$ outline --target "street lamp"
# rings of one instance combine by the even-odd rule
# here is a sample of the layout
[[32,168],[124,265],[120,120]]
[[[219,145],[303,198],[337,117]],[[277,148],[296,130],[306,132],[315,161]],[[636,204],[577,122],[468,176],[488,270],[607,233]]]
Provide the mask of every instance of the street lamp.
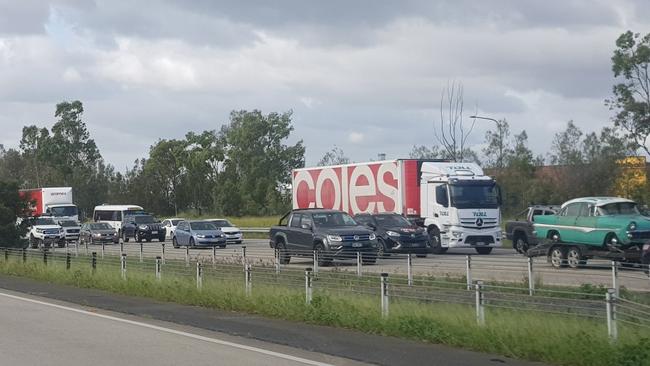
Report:
[[504,143],[506,143],[502,140],[504,139],[503,132],[503,122],[495,119],[493,118],[481,116],[473,115],[468,118],[476,119],[480,119],[487,120],[494,122],[497,126],[499,138],[499,149],[498,166],[500,169],[503,168],[503,157]]

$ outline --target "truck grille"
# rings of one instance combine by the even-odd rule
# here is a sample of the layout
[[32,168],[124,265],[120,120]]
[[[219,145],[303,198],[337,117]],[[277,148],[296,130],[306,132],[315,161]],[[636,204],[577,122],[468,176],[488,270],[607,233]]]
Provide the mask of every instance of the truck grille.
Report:
[[491,244],[495,243],[494,242],[494,238],[491,236],[468,236],[465,240],[466,245],[467,244],[474,245],[478,243]]
[[344,242],[347,241],[368,241],[369,239],[369,235],[367,234],[362,234],[360,235],[342,235],[341,237]]
[[47,229],[42,232],[45,234],[50,235],[55,234],[59,234],[59,230],[57,229]]

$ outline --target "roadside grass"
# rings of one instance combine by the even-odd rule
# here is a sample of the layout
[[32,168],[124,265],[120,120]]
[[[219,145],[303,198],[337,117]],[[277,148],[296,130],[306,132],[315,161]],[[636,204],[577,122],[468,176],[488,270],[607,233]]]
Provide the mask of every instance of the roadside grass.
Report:
[[180,262],[165,264],[161,281],[155,280],[152,263],[128,265],[126,280],[121,279],[118,260],[99,261],[97,270],[92,273],[87,257],[74,259],[70,270],[65,270],[65,263],[59,259],[49,261],[47,266],[31,257],[24,265],[20,259],[12,257],[7,261],[0,261],[0,273],[86,288],[94,288],[118,294],[146,297],[158,300],[296,321],[353,329],[365,332],[447,345],[511,357],[560,365],[650,365],[650,332],[620,324],[620,338],[616,344],[609,343],[604,320],[597,321],[571,316],[486,308],[486,326],[477,326],[475,318],[475,309],[471,306],[401,300],[391,300],[389,318],[381,318],[378,296],[315,290],[312,305],[305,304],[304,291],[298,280],[295,287],[260,281],[253,283],[252,296],[245,295],[242,273],[226,276],[204,276],[202,290],[197,290],[192,268],[187,268]]

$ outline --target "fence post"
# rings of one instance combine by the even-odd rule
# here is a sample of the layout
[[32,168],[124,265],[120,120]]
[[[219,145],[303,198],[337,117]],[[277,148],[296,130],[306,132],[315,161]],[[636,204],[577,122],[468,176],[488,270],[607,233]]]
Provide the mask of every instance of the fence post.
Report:
[[306,300],[306,304],[311,304],[312,300],[312,268],[306,268],[305,273],[305,288]]
[[389,317],[388,316],[389,312],[388,283],[388,273],[381,273],[381,314],[383,318]]
[[25,248],[23,248],[22,251],[22,259],[23,263],[26,263],[27,259],[27,253]]
[[121,275],[123,280],[126,280],[126,258],[127,254],[126,253],[122,253],[121,256]]
[[527,262],[528,276],[529,296],[533,296],[535,292],[535,282],[533,266],[533,257],[528,257]]
[[4,254],[5,262],[9,261],[8,260],[8,248],[5,248],[4,250]]
[[139,262],[142,263],[143,263],[143,244],[144,243],[140,242],[139,255]]
[[120,241],[120,254],[124,253],[124,242],[122,241]]
[[47,256],[48,252],[44,247],[43,254],[43,261],[44,265],[47,265]]
[[84,241],[85,251],[85,252],[86,257],[89,253],[89,250],[87,241]]
[[615,291],[615,293],[616,297],[620,296],[620,290],[618,278],[618,262],[617,262],[613,260],[611,261],[612,279],[612,287]]
[[318,273],[318,252],[319,251],[315,250],[313,252],[313,273]]
[[187,247],[186,245],[185,256],[185,261],[186,267],[189,267],[190,263],[189,244]]
[[280,263],[280,253],[278,248],[275,248],[275,269],[276,275],[279,275],[281,270]]
[[196,270],[196,281],[197,289],[200,290],[202,289],[202,280],[203,276],[202,265],[200,261],[197,261]]
[[484,302],[483,281],[476,281],[475,287],[476,297],[476,311],[477,323],[481,326],[485,325]]
[[78,257],[79,253],[79,242],[78,240],[75,244],[75,257]]
[[407,280],[408,286],[412,286],[413,285],[413,281],[412,262],[412,255],[413,254],[409,253],[407,255]]
[[212,263],[213,267],[216,267],[216,248],[218,247],[214,246],[212,248]]
[[155,274],[156,280],[160,281],[161,279],[161,267],[162,261],[160,256],[158,256],[156,257],[155,268]]
[[66,239],[65,243],[66,253],[69,252],[69,243]]
[[105,251],[105,242],[102,241],[101,246],[101,258],[104,259]]
[[471,260],[471,256],[467,254],[466,259],[466,280],[467,290],[471,290],[473,282],[472,275]]
[[165,264],[165,242],[161,243],[161,263],[164,264]]
[[245,268],[245,290],[246,296],[250,296],[251,294],[252,287],[251,278],[251,265],[246,263]]
[[71,267],[71,255],[68,251],[66,254],[66,270],[69,270]]
[[92,256],[91,263],[92,272],[94,273],[96,272],[97,264],[97,254],[96,252],[92,252]]
[[357,275],[358,277],[362,277],[362,257],[361,252],[357,251]]
[[246,253],[246,247],[244,244],[242,247],[242,263],[245,267],[247,262]]
[[616,318],[617,320],[616,311],[616,301],[617,299],[616,290],[612,288],[607,290],[606,297],[606,309],[607,323],[608,335],[611,342],[615,342],[618,337],[618,332]]

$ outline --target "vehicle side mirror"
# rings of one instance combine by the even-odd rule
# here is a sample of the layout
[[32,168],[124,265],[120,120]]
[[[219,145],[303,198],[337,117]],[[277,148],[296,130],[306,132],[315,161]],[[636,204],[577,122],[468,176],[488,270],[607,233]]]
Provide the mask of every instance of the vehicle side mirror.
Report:
[[306,230],[312,230],[312,225],[310,224],[302,224],[301,227]]

